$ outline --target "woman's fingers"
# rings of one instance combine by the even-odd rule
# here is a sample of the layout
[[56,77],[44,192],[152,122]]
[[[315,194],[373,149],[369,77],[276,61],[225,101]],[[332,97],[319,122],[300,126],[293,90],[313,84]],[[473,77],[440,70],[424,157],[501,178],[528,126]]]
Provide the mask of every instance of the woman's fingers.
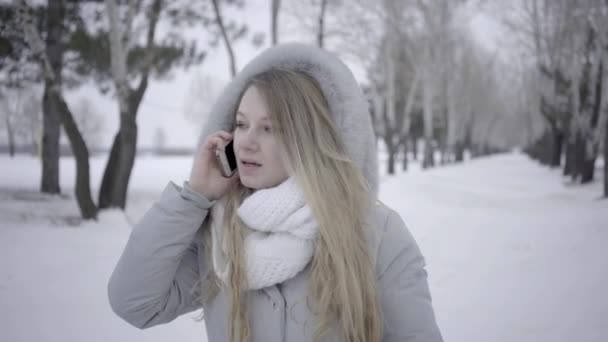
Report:
[[207,142],[207,149],[213,151],[223,146],[224,142],[221,137],[210,137]]
[[222,131],[218,131],[216,132],[209,137],[218,138],[220,138],[225,141],[227,141],[231,139],[232,138],[232,134],[228,132]]
[[219,131],[209,136],[207,140],[207,148],[210,150],[214,150],[220,148],[222,148],[225,144],[227,142],[232,138],[232,134],[223,131]]
[[211,137],[209,140],[209,148],[211,149],[215,149],[221,144],[223,140],[219,137],[215,136],[216,137]]
[[232,138],[232,134],[228,132],[224,131],[218,131],[217,134],[225,140],[230,140]]

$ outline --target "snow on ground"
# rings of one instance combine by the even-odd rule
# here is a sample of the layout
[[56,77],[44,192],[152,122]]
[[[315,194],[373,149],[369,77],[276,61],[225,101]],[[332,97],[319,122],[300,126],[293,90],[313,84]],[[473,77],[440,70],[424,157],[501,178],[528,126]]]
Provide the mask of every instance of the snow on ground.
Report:
[[438,321],[446,341],[592,341],[597,342],[608,341],[608,243],[608,200],[598,201],[602,183],[598,181],[587,186],[571,186],[561,179],[559,171],[541,167],[519,154],[509,154],[472,161],[463,166],[450,166],[423,173],[404,176],[384,181],[380,197],[402,215],[418,241],[427,259],[430,282]]
[[[427,260],[430,284],[439,325],[446,341],[608,342],[608,212],[608,200],[598,200],[601,190],[600,180],[585,186],[573,186],[561,177],[559,171],[543,168],[522,155],[514,153],[481,159],[424,172],[413,164],[409,172],[391,176],[381,173],[380,199],[400,213],[416,238]],[[140,218],[170,179],[180,184],[189,173],[190,159],[181,157],[141,157],[136,160],[127,212],[111,211],[102,213],[98,222],[80,222],[76,205],[71,198],[74,164],[72,159],[61,159],[63,196],[48,196],[37,193],[40,168],[37,159],[23,156],[12,159],[0,155],[0,341],[199,341],[206,341],[203,323],[193,321],[199,312],[181,317],[170,324],[141,331],[129,326],[112,313],[106,298],[107,280],[126,242],[132,222]],[[96,157],[91,160],[93,185],[98,186],[106,157]]]

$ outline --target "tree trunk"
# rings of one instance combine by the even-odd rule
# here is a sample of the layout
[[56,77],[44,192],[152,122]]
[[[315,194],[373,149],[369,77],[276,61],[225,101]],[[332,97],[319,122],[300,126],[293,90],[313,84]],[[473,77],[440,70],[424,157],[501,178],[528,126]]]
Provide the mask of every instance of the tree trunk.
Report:
[[603,82],[603,62],[600,60],[594,86],[594,97],[592,100],[590,127],[588,134],[583,140],[585,151],[581,168],[581,183],[583,184],[588,183],[593,181],[595,168],[595,160],[596,160],[598,144],[594,142],[593,134],[597,129],[602,110]]
[[59,117],[54,108],[58,108],[53,103],[47,89],[50,85],[45,82],[45,88],[43,98],[43,125],[42,144],[41,148],[42,152],[41,192],[45,193],[56,194],[60,193],[59,178],[59,159],[60,153],[59,149],[60,127]]
[[412,138],[412,156],[414,161],[417,161],[418,159],[418,143],[419,137],[415,136],[413,137]]
[[116,135],[113,142],[109,158],[104,173],[99,193],[99,208],[103,209],[115,207],[125,210],[128,186],[136,154],[137,132],[137,126],[135,120],[140,101],[130,100],[131,104],[126,112],[122,112],[119,131]]
[[[59,177],[60,137],[60,113],[56,112],[59,107],[57,103],[54,103],[55,98],[50,96],[49,89],[52,85],[50,80],[45,80],[45,86],[43,98],[43,127],[42,150],[42,157],[41,192],[55,194],[60,193]],[[63,35],[65,10],[64,5],[62,1],[49,1],[47,7],[47,22],[46,53],[55,78],[55,84],[61,86],[62,82],[61,72],[63,63],[63,47],[61,41]]]
[[327,2],[329,0],[321,0],[320,7],[320,12],[318,20],[318,21],[317,43],[320,48],[324,48],[325,22],[325,17]]
[[[450,127],[449,122],[449,106],[447,103],[447,99],[443,98],[442,101],[443,102],[441,112],[441,123],[439,127],[440,131],[439,136],[439,148],[441,156],[440,157],[440,165],[446,165],[449,160],[449,131]],[[442,88],[444,88],[442,91],[442,98],[447,96],[447,80],[443,79],[442,84],[443,82]]]
[[[126,78],[128,47],[122,44],[124,36],[129,36],[132,32],[122,32],[119,28],[118,12],[114,0],[106,1],[106,9],[110,23],[110,30],[112,77],[118,94],[120,117],[119,130],[114,139],[109,159],[106,165],[99,193],[99,209],[114,207],[125,209],[129,182],[136,155],[137,133],[136,116],[147,87],[149,74],[154,56],[154,42],[155,32],[162,5],[160,0],[156,0],[152,5],[147,32],[144,65],[139,84],[134,91]],[[228,48],[232,63],[234,61],[231,48],[224,28],[217,1],[213,0],[213,4],[218,22]],[[236,69],[234,62],[231,66],[234,74]]]
[[131,124],[125,123],[124,125],[121,118],[121,126],[114,139],[109,158],[104,173],[99,193],[99,209],[116,208],[125,209],[129,181],[135,158],[137,134],[137,127],[135,123]]
[[403,156],[402,165],[402,169],[403,171],[407,171],[408,167],[408,139],[409,141],[408,137],[404,137],[401,145],[402,147]]
[[114,137],[111,149],[109,156],[104,172],[102,179],[98,196],[98,203],[99,209],[104,209],[108,208],[113,207],[112,202],[112,189],[115,182],[116,176],[116,172],[118,168],[118,164],[120,149],[120,135],[118,132]]
[[395,173],[395,157],[396,153],[394,144],[390,141],[390,136],[389,139],[385,139],[388,155],[387,173],[390,175],[394,175]]
[[586,140],[580,132],[577,132],[573,148],[573,158],[571,174],[573,181],[580,180],[581,184],[587,183],[593,181],[595,162],[595,156],[590,156],[588,149],[589,145]]
[[120,208],[124,209],[126,205],[127,195],[127,190],[129,186],[129,180],[131,177],[131,172],[135,163],[135,155],[137,147],[137,124],[135,121],[135,115],[127,117],[125,114],[121,115],[120,144],[120,152],[119,156],[120,160],[118,171],[118,178],[112,194],[113,202],[117,204]]
[[471,115],[470,119],[466,119],[464,131],[464,136],[462,142],[461,140],[462,147],[461,149],[462,151],[463,162],[465,157],[464,154],[467,150],[469,153],[469,158],[471,157],[472,151],[472,144],[473,120],[473,116]]
[[536,145],[536,152],[537,158],[540,163],[544,165],[550,165],[551,145],[551,135],[550,131],[546,131]]
[[542,138],[539,142],[538,151],[538,158],[540,162],[544,165],[551,166],[551,160],[553,152],[553,134],[551,129],[544,134]]
[[574,169],[575,153],[576,153],[574,143],[568,139],[564,139],[566,140],[565,147],[565,162],[563,170],[563,175],[566,176],[570,176],[574,173]]
[[282,0],[272,0],[271,5],[271,30],[272,44],[273,46],[277,44],[278,42],[278,34],[277,30],[278,24],[278,14],[280,9],[281,1]]
[[475,158],[479,157],[480,152],[479,151],[478,144],[476,143],[472,143],[471,146],[471,158]]
[[395,128],[391,123],[390,117],[395,114],[388,111],[394,110],[394,104],[391,100],[395,97],[390,96],[390,90],[389,95],[385,101],[382,110],[382,114],[384,126],[384,133],[383,137],[388,155],[388,160],[387,171],[389,175],[393,175],[395,172],[395,158],[396,150],[394,142]]
[[426,137],[425,136],[424,143],[424,149],[423,162],[422,166],[423,168],[427,168],[434,167],[434,150],[433,145],[432,147],[433,142],[432,138]]
[[428,70],[425,78],[424,93],[423,115],[424,137],[424,151],[422,167],[425,168],[433,167],[434,165],[433,133],[433,125],[432,96],[432,86],[429,79]]
[[52,103],[57,106],[56,111],[60,113],[63,126],[70,143],[71,148],[76,162],[76,171],[75,192],[78,205],[83,219],[95,219],[97,215],[97,208],[93,202],[90,187],[89,151],[68,107],[61,95],[53,92],[49,95],[53,98]]
[[9,155],[12,159],[15,155],[15,149],[14,138],[11,136],[9,136]]
[[574,136],[574,142],[571,153],[573,161],[570,165],[569,170],[573,180],[579,180],[583,184],[593,181],[596,155],[596,147],[594,144],[592,135],[597,127],[600,109],[602,85],[601,79],[602,75],[602,64],[600,64],[598,75],[600,79],[596,80],[595,88],[596,94],[592,97],[588,92],[589,87],[585,77],[581,83],[581,89],[587,90],[581,98],[584,104],[581,114],[590,115],[591,119],[588,127],[579,123],[574,125],[571,131]]
[[449,159],[448,160],[449,156],[448,147],[446,142],[446,138],[444,134],[442,134],[442,137],[440,143],[440,155],[441,153],[440,160],[440,165],[444,165],[448,163]]
[[419,76],[420,73],[416,72],[414,78],[410,87],[403,108],[402,113],[402,128],[400,132],[400,139],[403,152],[403,156],[402,167],[403,171],[407,171],[408,167],[408,159],[409,141],[412,136],[411,130],[412,122],[412,109],[414,102],[415,96],[418,90]]
[[9,113],[5,113],[7,114],[5,122],[7,131],[8,144],[9,150],[9,154],[11,158],[14,157],[15,153],[15,149],[14,134],[12,125],[9,118]]
[[542,164],[551,167],[559,167],[561,164],[562,151],[564,143],[564,134],[552,125],[551,124],[549,129],[545,131],[538,141],[533,144],[531,148],[531,153],[532,157],[538,160]]
[[594,178],[595,164],[595,162],[596,158],[594,157],[592,158],[583,158],[583,160],[581,164],[581,184],[592,182]]
[[585,152],[582,138],[580,132],[574,132],[575,136],[572,145],[572,156],[573,156],[571,164],[571,171],[570,175],[573,181],[577,181],[582,175],[583,166],[584,160],[584,154]]
[[604,186],[604,197],[608,198],[608,119],[605,120],[604,137],[603,149],[604,169],[604,180],[603,178]]
[[[63,1],[49,1],[47,8],[47,41],[46,50],[42,52],[40,63],[45,79],[45,86],[43,100],[44,110],[53,114],[53,120],[59,119],[63,125],[70,142],[77,166],[75,190],[77,200],[83,219],[96,218],[97,209],[91,198],[89,174],[88,152],[87,148],[70,111],[63,97],[61,77],[62,67],[63,46],[60,41],[64,24],[63,20],[65,9]],[[33,25],[29,29],[30,35],[30,44],[35,46],[40,37]],[[30,22],[23,25],[31,25]]]
[[116,181],[112,193],[112,200],[113,204],[123,209],[126,207],[126,201],[128,186],[136,154],[137,130],[137,126],[134,118],[124,118],[124,113],[121,117],[121,127],[119,133],[120,138],[119,161]]
[[552,140],[551,156],[550,167],[559,167],[561,164],[562,151],[564,138],[563,133],[559,132],[557,129],[553,129],[552,132],[553,139]]
[[462,142],[457,142],[454,147],[455,161],[455,162],[459,163],[464,161],[464,144],[460,143]]
[[236,70],[237,70],[234,52],[233,52],[230,40],[227,34],[221,13],[219,7],[218,0],[212,0],[212,2],[216,18],[217,23],[219,27],[221,34],[225,44],[229,59],[231,76],[234,78],[236,74]]

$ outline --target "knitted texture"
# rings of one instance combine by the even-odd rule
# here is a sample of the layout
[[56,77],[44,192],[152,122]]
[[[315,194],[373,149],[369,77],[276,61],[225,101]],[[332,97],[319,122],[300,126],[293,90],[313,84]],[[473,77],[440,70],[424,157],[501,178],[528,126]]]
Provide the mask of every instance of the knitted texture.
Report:
[[[259,289],[280,283],[297,275],[310,261],[314,252],[314,239],[318,231],[318,226],[314,217],[302,194],[293,178],[289,178],[284,182],[272,188],[258,190],[248,197],[237,210],[237,214],[248,228],[246,234],[244,242],[248,289]],[[230,273],[226,261],[226,248],[225,244],[220,247],[221,236],[222,232],[223,202],[218,202],[212,210],[212,224],[213,264],[216,273],[226,284]]]

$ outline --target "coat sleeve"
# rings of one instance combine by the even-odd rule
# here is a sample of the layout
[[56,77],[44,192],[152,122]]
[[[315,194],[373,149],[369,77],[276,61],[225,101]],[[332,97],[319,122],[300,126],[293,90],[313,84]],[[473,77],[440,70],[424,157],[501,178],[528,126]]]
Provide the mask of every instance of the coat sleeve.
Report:
[[383,342],[395,342],[399,341],[416,342],[438,342],[443,341],[441,334],[437,325],[428,285],[424,259],[415,240],[398,214],[390,210],[385,226],[384,233],[379,248],[378,265],[380,269],[379,282],[379,292],[384,322],[384,331]]
[[172,321],[178,316],[195,310],[200,307],[196,300],[193,288],[201,274],[205,274],[205,270],[199,269],[198,248],[194,238],[213,203],[190,188],[186,182],[183,189],[170,182],[163,192],[159,201],[154,204],[133,228],[123,252],[109,280],[107,291],[110,305],[117,315],[132,325],[141,329]]

